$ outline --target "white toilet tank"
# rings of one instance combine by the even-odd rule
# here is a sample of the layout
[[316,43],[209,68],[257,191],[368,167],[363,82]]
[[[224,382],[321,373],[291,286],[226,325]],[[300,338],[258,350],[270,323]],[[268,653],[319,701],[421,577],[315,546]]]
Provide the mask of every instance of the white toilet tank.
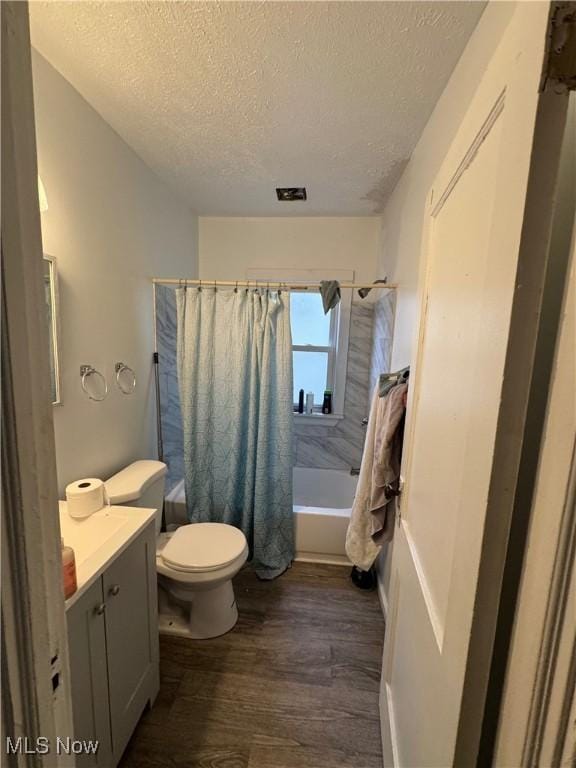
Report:
[[111,505],[133,506],[156,509],[156,533],[160,533],[162,518],[162,511],[164,499],[165,479],[167,468],[163,462],[152,460],[139,460],[122,469],[105,482],[106,491]]

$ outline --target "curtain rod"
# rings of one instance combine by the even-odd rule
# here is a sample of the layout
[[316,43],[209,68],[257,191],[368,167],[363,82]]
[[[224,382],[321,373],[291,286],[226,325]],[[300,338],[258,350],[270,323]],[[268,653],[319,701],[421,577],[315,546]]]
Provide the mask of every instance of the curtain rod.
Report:
[[[217,286],[236,287],[259,287],[259,286],[285,289],[289,288],[294,289],[306,289],[310,288],[319,289],[319,282],[279,281],[253,280],[236,280],[228,281],[214,280],[159,278],[152,278],[152,284],[188,286],[193,285],[211,287]],[[343,281],[339,283],[340,288],[351,289],[396,289],[398,285],[391,283],[355,283]]]

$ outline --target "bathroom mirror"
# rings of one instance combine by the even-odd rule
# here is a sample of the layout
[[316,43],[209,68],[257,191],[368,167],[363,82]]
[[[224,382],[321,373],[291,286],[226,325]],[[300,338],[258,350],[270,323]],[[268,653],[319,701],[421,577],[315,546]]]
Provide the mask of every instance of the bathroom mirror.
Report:
[[58,331],[59,319],[58,290],[58,279],[56,258],[44,253],[44,292],[49,330],[49,352],[52,402],[54,405],[61,404],[61,390],[59,366],[59,335]]

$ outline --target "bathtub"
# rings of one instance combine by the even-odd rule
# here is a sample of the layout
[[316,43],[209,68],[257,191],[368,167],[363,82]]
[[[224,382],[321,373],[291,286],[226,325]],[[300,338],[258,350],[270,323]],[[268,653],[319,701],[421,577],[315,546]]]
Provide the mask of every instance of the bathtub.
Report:
[[[296,560],[307,562],[321,562],[346,565],[350,564],[345,553],[345,539],[357,482],[357,477],[344,470],[297,468],[293,472],[293,505],[295,529]],[[166,497],[165,511],[168,530],[172,530],[180,525],[187,523],[184,484],[182,479]]]
[[293,506],[295,521],[296,551],[296,559],[309,562],[321,562],[350,565],[345,553],[345,539],[358,478],[345,470],[313,469],[295,467],[293,473]]

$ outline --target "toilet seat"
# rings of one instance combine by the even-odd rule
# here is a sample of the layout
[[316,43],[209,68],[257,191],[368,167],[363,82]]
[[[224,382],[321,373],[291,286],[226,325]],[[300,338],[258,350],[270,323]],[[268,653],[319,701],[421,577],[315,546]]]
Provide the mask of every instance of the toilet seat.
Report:
[[247,548],[246,538],[240,530],[230,525],[218,523],[192,523],[180,527],[170,536],[167,542],[158,554],[165,565],[174,570],[187,573],[208,572],[222,569],[234,562],[243,555]]

